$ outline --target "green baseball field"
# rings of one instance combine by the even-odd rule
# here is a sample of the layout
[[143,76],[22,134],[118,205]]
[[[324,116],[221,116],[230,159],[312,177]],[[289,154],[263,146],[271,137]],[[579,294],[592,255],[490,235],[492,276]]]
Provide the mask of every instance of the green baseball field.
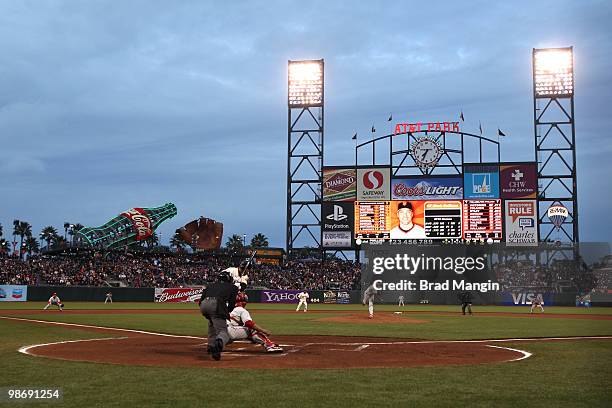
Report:
[[[474,316],[462,316],[457,306],[376,306],[374,319],[367,319],[367,310],[359,305],[311,305],[307,313],[296,313],[293,305],[248,305],[255,322],[271,332],[270,339],[284,348],[284,353],[268,353],[260,346],[246,341],[229,344],[217,363],[206,352],[207,325],[194,304],[114,303],[69,303],[62,313],[54,307],[42,312],[44,302],[0,303],[0,359],[3,368],[0,372],[1,405],[30,406],[103,407],[324,407],[489,406],[590,407],[610,406],[612,398],[612,308],[547,307],[544,313],[530,313],[527,307],[474,307]],[[61,389],[61,400],[9,398],[9,391],[31,389]]]

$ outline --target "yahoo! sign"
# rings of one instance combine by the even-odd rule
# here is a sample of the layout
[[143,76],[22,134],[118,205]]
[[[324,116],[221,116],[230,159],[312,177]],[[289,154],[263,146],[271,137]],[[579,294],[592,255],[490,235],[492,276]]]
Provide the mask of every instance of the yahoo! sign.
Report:
[[262,293],[261,303],[297,303],[298,301],[297,295],[302,292],[299,290],[263,290]]

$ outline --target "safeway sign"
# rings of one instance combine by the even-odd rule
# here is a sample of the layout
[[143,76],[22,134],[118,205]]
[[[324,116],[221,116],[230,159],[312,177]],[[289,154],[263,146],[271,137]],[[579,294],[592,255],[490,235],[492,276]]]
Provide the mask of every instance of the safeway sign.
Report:
[[391,200],[391,168],[379,168],[373,167],[371,168],[367,168],[357,169],[357,201],[370,201]]

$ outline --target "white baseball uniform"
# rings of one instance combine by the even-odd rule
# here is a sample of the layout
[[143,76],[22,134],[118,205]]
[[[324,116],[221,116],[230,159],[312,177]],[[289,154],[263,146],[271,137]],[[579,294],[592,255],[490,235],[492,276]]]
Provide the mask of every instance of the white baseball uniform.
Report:
[[309,295],[307,291],[303,291],[297,296],[299,300],[299,302],[295,312],[299,311],[302,305],[304,306],[304,312],[307,312],[308,305],[307,300],[309,299]]
[[230,314],[230,318],[227,322],[228,328],[228,332],[230,339],[230,343],[236,340],[241,340],[248,339],[254,343],[259,344],[269,351],[283,351],[264,334],[254,329],[255,324],[250,314],[242,305],[234,308]]
[[249,279],[247,275],[240,276],[238,267],[230,267],[224,270],[224,271],[228,272],[232,278],[233,280],[234,285],[236,285],[239,289],[241,285],[241,283],[248,284]]
[[230,314],[230,318],[227,322],[228,326],[228,332],[231,340],[249,339],[250,335],[250,330],[246,324],[253,321],[250,314],[244,307],[239,306],[234,308]]
[[44,308],[43,310],[47,310],[49,307],[53,305],[58,306],[59,310],[62,311],[63,309],[61,305],[61,301],[59,297],[56,295],[54,295],[50,297],[47,304]]
[[398,306],[405,306],[404,301],[404,296],[402,295],[400,295],[398,299]]
[[537,306],[539,306],[541,310],[541,312],[544,312],[543,304],[544,302],[542,298],[541,294],[538,294],[534,300],[532,302],[530,313],[532,313],[534,308]]
[[407,230],[405,230],[399,225],[390,230],[390,239],[422,239],[427,238],[424,228],[416,224],[413,224],[412,227]]

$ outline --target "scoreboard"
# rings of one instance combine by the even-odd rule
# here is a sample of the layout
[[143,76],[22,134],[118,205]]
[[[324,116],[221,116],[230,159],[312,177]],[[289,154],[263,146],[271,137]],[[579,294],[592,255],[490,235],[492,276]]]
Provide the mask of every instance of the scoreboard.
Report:
[[424,204],[424,225],[427,238],[432,239],[459,239],[462,235],[462,207],[460,201],[431,201]]
[[[413,223],[422,226],[426,232],[423,239],[432,240],[449,240],[455,243],[462,240],[473,241],[486,241],[490,239],[501,241],[503,237],[503,224],[502,199],[487,199],[475,200],[433,200],[429,201],[415,200],[410,201],[413,207]],[[363,241],[374,240],[390,240],[390,230],[398,225],[397,208],[400,201],[355,201],[355,238]]]
[[390,201],[357,201],[355,204],[355,238],[364,240],[371,239],[389,239],[390,235]]
[[463,220],[464,234],[463,236],[465,240],[485,240],[492,239],[495,241],[501,241],[502,237],[502,204],[500,199],[492,199],[490,200],[464,200],[463,205]]

